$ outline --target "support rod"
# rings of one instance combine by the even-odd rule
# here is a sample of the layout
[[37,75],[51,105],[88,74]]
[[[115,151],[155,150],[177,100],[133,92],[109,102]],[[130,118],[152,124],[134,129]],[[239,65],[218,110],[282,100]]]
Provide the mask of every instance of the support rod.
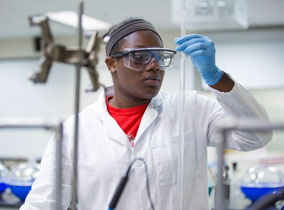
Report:
[[0,129],[40,129],[53,130],[55,133],[55,138],[56,142],[55,147],[56,152],[55,163],[56,166],[55,171],[56,176],[55,181],[55,192],[56,210],[62,210],[61,206],[62,196],[62,169],[61,158],[62,152],[61,147],[62,149],[63,131],[63,125],[61,121],[53,120],[47,120],[31,118],[30,119],[12,118],[8,118],[4,119],[0,119]]
[[[180,68],[180,85],[179,92],[180,100],[179,125],[180,140],[179,149],[180,153],[178,157],[178,170],[179,174],[178,181],[178,210],[182,210],[183,208],[183,183],[184,163],[184,113],[185,93],[185,54],[181,52],[181,58],[180,62],[181,67]],[[186,0],[181,0],[181,15],[182,13],[181,20],[181,36],[184,36],[186,33],[185,19],[186,13]]]
[[[76,205],[78,201],[77,187],[78,183],[78,154],[78,147],[79,127],[79,120],[80,100],[80,86],[81,68],[82,64],[80,62],[76,67],[76,74],[75,101],[75,116],[74,131],[74,135],[73,156],[73,171],[72,192],[71,210],[76,210]],[[79,1],[78,22],[78,47],[80,51],[82,48],[82,31],[83,33],[82,25],[83,5],[83,1]]]

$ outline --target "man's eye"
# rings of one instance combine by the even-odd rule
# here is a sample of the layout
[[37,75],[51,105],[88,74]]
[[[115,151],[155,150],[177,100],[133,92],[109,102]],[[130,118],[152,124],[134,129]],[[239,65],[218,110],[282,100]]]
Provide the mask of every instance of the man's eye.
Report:
[[141,55],[135,55],[135,60],[139,60],[139,61],[143,60],[145,56]]
[[149,58],[150,60],[151,55],[148,53],[136,53],[135,52],[134,57],[135,62],[143,64],[144,63],[148,62]]

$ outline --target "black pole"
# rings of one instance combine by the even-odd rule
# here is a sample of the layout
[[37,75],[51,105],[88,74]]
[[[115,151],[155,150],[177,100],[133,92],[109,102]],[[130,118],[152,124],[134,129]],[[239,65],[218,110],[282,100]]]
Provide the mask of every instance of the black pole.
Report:
[[[79,63],[76,67],[76,76],[75,81],[76,79],[75,96],[75,117],[74,132],[74,136],[73,157],[73,172],[72,193],[72,197],[71,208],[72,210],[76,210],[76,205],[78,201],[77,188],[77,177],[78,169],[77,171],[78,165],[77,161],[78,159],[78,147],[79,127],[79,120],[80,100],[80,87],[81,67],[82,63]],[[78,28],[78,46],[81,51],[82,48],[82,25],[83,5],[83,1],[79,1]]]

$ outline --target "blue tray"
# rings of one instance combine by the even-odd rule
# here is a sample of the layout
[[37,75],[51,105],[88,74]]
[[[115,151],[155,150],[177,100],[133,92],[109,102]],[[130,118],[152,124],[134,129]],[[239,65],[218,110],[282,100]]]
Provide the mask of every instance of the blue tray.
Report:
[[0,194],[4,192],[5,191],[7,187],[6,183],[1,180],[0,181]]
[[24,202],[27,196],[31,189],[31,187],[33,183],[33,181],[10,181],[7,183],[7,187],[11,189],[12,193],[16,196],[23,202]]

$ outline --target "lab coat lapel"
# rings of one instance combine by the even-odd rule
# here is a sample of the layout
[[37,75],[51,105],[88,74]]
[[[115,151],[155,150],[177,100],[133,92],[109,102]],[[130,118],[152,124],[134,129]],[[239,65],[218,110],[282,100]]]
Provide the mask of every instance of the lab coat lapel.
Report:
[[127,136],[117,123],[110,115],[108,112],[105,101],[106,99],[109,95],[113,95],[113,87],[108,87],[106,88],[105,89],[105,94],[100,97],[97,102],[97,109],[102,111],[101,112],[97,112],[96,111],[97,115],[96,117],[102,121],[105,132],[109,140],[114,141],[115,141],[126,147],[131,151],[133,151],[132,147],[129,141]]
[[[104,129],[106,129],[106,132],[110,140],[113,140],[125,146],[126,146],[132,153],[133,149],[129,141],[127,136],[120,127],[117,123],[109,114],[106,107],[105,98],[109,95],[113,94],[113,87],[110,87],[105,89],[105,97],[101,96],[97,105],[101,107],[102,113],[97,117],[99,118],[103,121],[104,125]],[[139,139],[147,129],[153,122],[157,117],[159,112],[161,112],[162,98],[161,94],[160,93],[155,97],[153,98],[145,111],[137,133],[135,141],[135,146]]]
[[147,129],[154,121],[157,117],[159,112],[160,112],[162,101],[160,94],[157,95],[157,96],[153,98],[151,102],[146,109],[141,122],[136,136],[135,143],[136,144],[139,140],[140,138]]
[[131,145],[129,141],[127,136],[114,119],[107,113],[106,114],[105,118],[104,123],[108,136],[110,140],[113,140],[125,146],[131,151],[133,150]]

